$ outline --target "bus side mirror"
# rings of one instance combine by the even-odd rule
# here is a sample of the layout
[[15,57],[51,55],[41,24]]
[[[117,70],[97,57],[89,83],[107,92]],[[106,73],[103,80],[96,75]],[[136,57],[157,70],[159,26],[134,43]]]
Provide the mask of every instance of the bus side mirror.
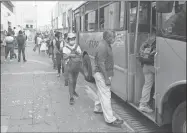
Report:
[[156,9],[158,13],[168,13],[172,12],[173,6],[174,1],[158,1],[160,2],[156,2]]

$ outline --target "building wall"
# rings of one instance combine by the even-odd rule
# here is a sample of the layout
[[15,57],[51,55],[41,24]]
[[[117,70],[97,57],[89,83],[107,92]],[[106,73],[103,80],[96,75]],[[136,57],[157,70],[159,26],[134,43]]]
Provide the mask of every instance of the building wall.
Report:
[[2,2],[1,5],[1,30],[4,31],[4,30],[8,31],[8,25],[9,27],[8,22],[9,22],[12,24],[9,26],[14,27],[15,27],[15,14],[13,10],[13,12],[6,7]]

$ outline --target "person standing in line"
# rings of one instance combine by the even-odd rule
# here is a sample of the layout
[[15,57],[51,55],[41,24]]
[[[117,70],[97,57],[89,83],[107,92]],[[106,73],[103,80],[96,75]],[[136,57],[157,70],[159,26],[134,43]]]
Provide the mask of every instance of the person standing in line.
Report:
[[98,88],[97,95],[98,95],[98,99],[95,103],[94,113],[103,113],[104,115],[105,120],[107,124],[115,126],[120,126],[122,123],[123,125],[123,120],[120,120],[118,119],[114,116],[111,104],[111,89],[110,91],[111,85],[111,81],[114,74],[113,70],[114,68],[114,63],[112,49],[111,45],[114,43],[115,39],[115,33],[112,31],[105,31],[103,34],[103,40],[100,44],[96,49],[95,58],[94,63],[95,61],[95,72],[94,76],[97,88]]
[[14,47],[14,38],[12,37],[10,32],[8,32],[7,36],[6,36],[4,41],[6,45],[5,52],[5,60],[6,62],[9,52],[10,54],[10,61],[12,61],[13,55],[13,53],[14,49],[13,51]]
[[53,42],[55,42],[55,34],[52,32],[50,40],[51,40],[50,45],[51,43],[52,53],[52,59],[53,65],[53,69],[57,69],[56,59],[55,59],[54,46]]
[[12,55],[16,60],[17,56],[14,50],[15,48],[16,46],[17,48],[17,42],[15,34],[15,32],[12,37],[14,38],[13,45],[14,46],[13,49],[13,55]]
[[16,39],[18,44],[18,61],[19,63],[21,58],[21,54],[22,52],[23,60],[24,62],[28,61],[25,59],[25,52],[26,38],[23,34],[24,33],[20,30],[18,35]]
[[35,51],[34,49],[37,49],[35,47],[38,47],[36,46],[37,45],[37,37],[38,37],[38,33],[36,33],[35,37],[34,37],[35,47],[34,47],[33,51]]
[[74,96],[78,97],[78,95],[75,90],[78,76],[81,71],[81,65],[82,61],[81,56],[82,58],[82,52],[79,46],[79,45],[76,44],[76,35],[73,33],[69,33],[67,39],[67,44],[63,49],[64,58],[65,62],[65,69],[66,67],[65,73],[67,77],[68,75],[68,82],[70,98],[70,105],[73,105],[75,101],[74,100]]
[[53,39],[54,54],[54,58],[56,61],[56,63],[58,71],[57,77],[60,77],[61,70],[62,60],[62,53],[63,43],[61,43],[61,39],[62,39],[60,36],[60,32],[56,32],[58,33],[55,33],[55,39]]
[[37,38],[37,44],[38,48],[39,52],[38,50],[39,54],[40,54],[40,49],[42,41],[42,36],[40,34]]
[[[63,58],[64,68],[64,80],[65,86],[68,86],[68,67],[67,69],[65,62],[66,62]],[[69,33],[65,33],[64,36],[64,41],[63,39],[64,43],[64,47],[68,46],[67,40],[68,34]]]
[[[33,49],[34,53],[38,47],[39,51],[40,54],[40,50],[41,42],[42,40],[40,36],[41,36],[38,32],[35,37],[35,47]],[[26,37],[26,36],[25,35],[25,37]]]

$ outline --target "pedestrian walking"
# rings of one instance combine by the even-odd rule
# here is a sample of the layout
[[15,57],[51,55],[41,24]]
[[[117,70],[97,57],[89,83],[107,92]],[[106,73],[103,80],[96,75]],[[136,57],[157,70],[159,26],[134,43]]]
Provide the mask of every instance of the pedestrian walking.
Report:
[[115,39],[115,33],[111,31],[105,31],[103,34],[103,40],[100,44],[96,49],[95,58],[95,65],[94,76],[97,88],[98,88],[97,94],[98,96],[98,100],[95,101],[95,105],[94,112],[97,113],[103,113],[106,123],[110,124],[111,125],[118,126],[122,124],[124,120],[120,120],[115,117],[111,106],[111,89],[110,91],[111,85],[111,81],[114,74],[113,70],[114,66],[114,63],[112,49],[111,45],[114,43]]
[[24,63],[25,61],[26,63],[25,52],[26,38],[23,34],[23,33],[20,29],[18,36],[17,36],[18,50],[18,62],[20,62],[21,56],[21,52],[22,54]]
[[81,62],[82,64],[81,56],[82,52],[78,44],[76,44],[76,35],[73,33],[69,33],[67,39],[67,44],[63,49],[64,58],[65,62],[65,75],[68,76],[69,96],[70,94],[70,105],[73,105],[75,101],[74,100],[74,96],[78,97],[78,95],[75,90],[78,76],[81,71]]
[[6,36],[4,41],[5,41],[6,46],[5,51],[5,61],[6,61],[9,54],[10,52],[10,61],[12,61],[13,57],[13,53],[14,49],[13,51],[14,47],[14,38],[13,38],[11,33],[9,31],[7,35],[8,36]]
[[37,38],[37,45],[34,46],[36,47],[32,50],[36,51],[36,48],[38,48],[38,51],[40,55],[40,50],[42,39],[41,35],[40,34]]

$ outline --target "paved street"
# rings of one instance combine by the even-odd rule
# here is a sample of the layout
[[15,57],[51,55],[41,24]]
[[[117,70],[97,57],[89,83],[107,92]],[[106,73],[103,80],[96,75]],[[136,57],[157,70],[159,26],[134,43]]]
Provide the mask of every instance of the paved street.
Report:
[[16,59],[12,62],[7,61],[1,65],[1,131],[8,132],[130,132],[126,126],[122,126],[122,128],[111,127],[106,124],[102,115],[93,113],[94,102],[88,95],[85,90],[85,82],[81,74],[79,77],[76,90],[79,95],[74,106],[69,105],[68,87],[64,87],[64,83],[63,74],[60,78],[56,77],[56,71],[52,69],[52,63],[51,59],[46,55],[37,53],[32,51],[33,45],[34,44],[30,44],[26,49],[26,54],[27,62],[24,64],[22,60],[19,64]]

